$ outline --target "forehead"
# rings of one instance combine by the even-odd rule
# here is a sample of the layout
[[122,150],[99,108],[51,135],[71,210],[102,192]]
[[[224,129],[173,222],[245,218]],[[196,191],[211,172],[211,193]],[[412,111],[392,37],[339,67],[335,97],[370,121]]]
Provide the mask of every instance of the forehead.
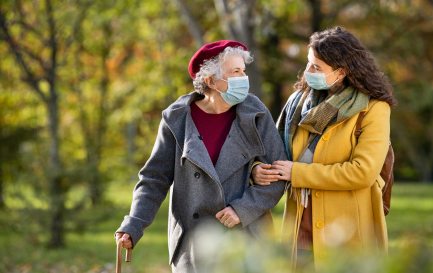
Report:
[[244,69],[245,67],[244,59],[241,56],[237,55],[230,55],[229,57],[228,55],[222,64],[222,68],[226,71],[229,71],[235,69]]
[[326,66],[330,66],[323,61],[317,57],[316,58],[315,51],[310,47],[308,51],[308,62],[314,65],[320,66],[321,67]]

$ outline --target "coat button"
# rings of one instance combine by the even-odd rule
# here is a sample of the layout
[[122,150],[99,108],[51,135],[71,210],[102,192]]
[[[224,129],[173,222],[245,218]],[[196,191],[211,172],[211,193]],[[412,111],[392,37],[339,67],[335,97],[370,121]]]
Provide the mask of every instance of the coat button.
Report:
[[324,227],[324,223],[321,221],[317,221],[315,224],[316,228],[320,229]]
[[199,214],[198,213],[194,213],[193,216],[194,219],[198,219],[199,218]]
[[200,178],[200,173],[199,172],[195,172],[194,175],[195,178],[198,179]]
[[327,134],[326,134],[322,136],[322,140],[324,141],[327,141],[329,139],[329,135]]
[[321,196],[321,192],[317,191],[315,193],[315,197],[319,198]]

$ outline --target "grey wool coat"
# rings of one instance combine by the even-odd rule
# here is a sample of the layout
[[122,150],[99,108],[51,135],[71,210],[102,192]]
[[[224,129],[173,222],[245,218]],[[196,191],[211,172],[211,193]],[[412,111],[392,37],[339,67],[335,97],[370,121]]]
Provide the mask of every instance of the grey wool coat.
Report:
[[202,223],[209,222],[222,226],[215,217],[216,213],[229,205],[235,210],[241,221],[238,229],[244,230],[251,235],[256,236],[270,209],[276,205],[284,193],[285,182],[279,181],[268,186],[250,185],[249,179],[253,162],[258,161],[270,163],[276,160],[285,160],[286,158],[282,142],[269,111],[256,96],[249,94],[245,101],[236,106],[236,116],[220,153],[217,163],[213,165],[205,146],[191,117],[190,105],[193,101],[202,99],[203,95],[193,92],[180,98],[163,111],[157,137],[150,157],[139,173],[139,181],[135,187],[130,211],[117,231],[130,234],[134,247],[142,236],[144,229],[150,225],[166,195],[170,190],[170,203],[168,225],[169,261],[174,272],[193,272],[197,262],[192,250],[194,246],[191,233]]

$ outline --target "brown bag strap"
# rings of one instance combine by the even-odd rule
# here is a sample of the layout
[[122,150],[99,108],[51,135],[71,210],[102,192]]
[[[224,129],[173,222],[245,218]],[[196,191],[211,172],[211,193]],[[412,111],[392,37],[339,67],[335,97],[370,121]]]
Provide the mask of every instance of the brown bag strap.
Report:
[[361,126],[362,121],[365,115],[365,112],[360,112],[358,116],[355,129],[355,133],[354,134],[357,140],[358,140],[359,136],[360,136],[362,131]]
[[[119,240],[117,242],[117,249],[116,266],[116,273],[121,273],[122,254],[122,242],[123,241]],[[126,249],[126,255],[125,260],[126,262],[130,262],[131,261],[132,249]]]
[[[385,161],[380,173],[380,175],[383,179],[385,183],[384,187],[382,189],[382,197],[384,213],[386,215],[388,214],[390,209],[391,203],[391,195],[392,187],[394,179],[393,173],[394,157],[394,152],[390,141],[389,146]],[[361,124],[363,119],[365,115],[365,112],[360,112],[357,120],[354,134],[357,141],[362,131],[361,128]]]

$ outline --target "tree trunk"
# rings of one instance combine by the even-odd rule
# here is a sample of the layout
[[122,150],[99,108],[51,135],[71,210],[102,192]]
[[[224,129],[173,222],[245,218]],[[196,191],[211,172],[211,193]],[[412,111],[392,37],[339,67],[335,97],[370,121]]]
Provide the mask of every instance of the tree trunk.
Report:
[[427,159],[427,161],[423,163],[424,167],[421,171],[421,175],[422,181],[420,182],[427,183],[432,183],[433,181],[433,169],[431,165]]
[[58,176],[50,178],[51,188],[51,213],[50,234],[50,238],[48,246],[52,248],[59,248],[65,245],[64,235],[65,231],[64,228],[65,212],[65,208],[64,203],[65,195],[61,186],[61,176]]
[[63,171],[61,162],[59,149],[60,145],[59,136],[59,116],[58,93],[56,86],[57,80],[57,71],[58,59],[57,60],[58,51],[57,32],[51,0],[45,0],[46,10],[46,15],[49,37],[48,42],[48,46],[50,50],[49,63],[49,68],[47,72],[47,80],[49,84],[49,94],[47,102],[47,109],[49,124],[49,133],[51,141],[50,150],[50,163],[51,171],[49,177],[49,181],[51,193],[51,211],[52,211],[50,228],[51,232],[51,237],[49,243],[49,247],[58,248],[64,246],[64,230],[65,202],[66,186],[63,182]]
[[100,204],[103,197],[102,185],[102,181],[99,169],[99,160],[94,159],[94,156],[90,156],[88,160],[90,175],[89,183],[90,191],[90,196],[91,202],[93,206]]
[[309,3],[311,7],[311,29],[313,33],[321,30],[322,20],[323,22],[323,16],[324,18],[321,8],[321,0],[308,0]]
[[281,92],[282,88],[282,85],[279,83],[274,83],[272,89],[272,99],[270,107],[270,109],[269,109],[274,120],[276,122],[284,104]]
[[[3,149],[3,145],[4,144],[0,145],[0,209],[4,209],[5,208],[4,193],[4,179],[3,175],[4,175],[3,169],[4,167],[4,163],[5,153]],[[3,127],[1,123],[0,124],[0,140],[3,141]],[[1,118],[0,120],[1,122]]]
[[0,210],[4,209],[5,208],[4,193],[4,185],[3,168],[3,164],[4,163],[0,162]]
[[433,178],[432,172],[433,172],[431,161],[431,154],[424,153],[425,147],[420,147],[423,146],[412,142],[411,139],[410,132],[405,128],[404,124],[400,123],[395,123],[393,133],[398,140],[401,145],[401,149],[404,154],[415,170],[418,175],[420,180],[425,183],[432,182]]
[[215,6],[220,18],[220,22],[223,28],[230,38],[245,43],[254,57],[254,62],[249,65],[247,69],[251,86],[250,90],[260,98],[262,97],[262,80],[260,68],[260,55],[254,35],[254,17],[253,13],[255,6],[255,0],[238,0],[234,1],[222,0],[214,0]]
[[203,32],[200,26],[200,25],[192,14],[188,6],[185,2],[184,0],[175,0],[177,6],[181,14],[182,19],[184,20],[188,28],[191,35],[194,39],[197,48],[201,47],[204,43],[203,36]]
[[65,199],[66,187],[63,182],[62,175],[62,167],[59,152],[59,138],[58,133],[59,117],[57,93],[54,86],[54,81],[51,84],[51,94],[47,108],[49,123],[49,131],[51,143],[50,148],[50,164],[49,181],[50,187],[51,209],[52,214],[50,227],[51,237],[49,242],[49,246],[55,248],[61,247],[65,245],[64,236],[64,227],[65,205]]

